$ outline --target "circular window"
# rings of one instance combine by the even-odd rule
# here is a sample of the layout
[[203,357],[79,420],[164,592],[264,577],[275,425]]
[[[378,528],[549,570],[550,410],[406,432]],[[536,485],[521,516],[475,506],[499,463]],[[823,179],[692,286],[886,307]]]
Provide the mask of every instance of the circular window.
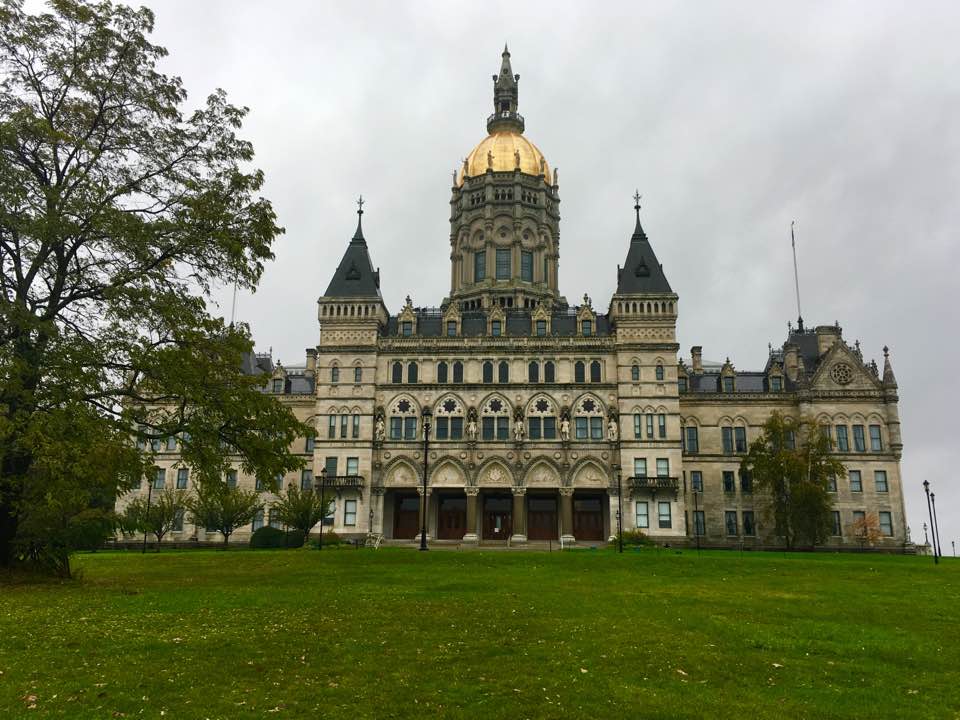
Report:
[[831,370],[831,377],[836,384],[843,385],[849,384],[853,378],[853,371],[849,364],[841,362],[834,365]]

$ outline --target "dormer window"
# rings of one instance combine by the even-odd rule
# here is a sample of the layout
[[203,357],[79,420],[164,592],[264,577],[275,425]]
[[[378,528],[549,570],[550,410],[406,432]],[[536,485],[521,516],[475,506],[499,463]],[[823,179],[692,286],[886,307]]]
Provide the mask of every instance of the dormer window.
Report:
[[722,384],[723,392],[728,393],[733,393],[735,388],[734,383],[734,377],[730,376],[726,376],[722,378]]
[[454,320],[449,320],[446,325],[447,329],[447,336],[453,337],[457,335],[457,322]]
[[275,378],[277,379],[273,379],[273,393],[283,393],[284,389],[284,380],[280,378]]
[[769,383],[771,392],[782,392],[782,378],[779,376],[771,377]]
[[502,321],[498,320],[492,320],[491,323],[491,335],[496,337],[501,336],[502,332]]
[[688,382],[686,377],[680,376],[678,379],[678,390],[682,393],[687,392],[688,388]]
[[591,336],[593,333],[593,324],[591,320],[583,320],[581,323],[581,330],[583,336]]
[[412,321],[403,321],[401,324],[401,332],[402,336],[407,337],[412,335]]
[[547,325],[546,320],[536,320],[536,334],[538,337],[542,337],[546,335]]

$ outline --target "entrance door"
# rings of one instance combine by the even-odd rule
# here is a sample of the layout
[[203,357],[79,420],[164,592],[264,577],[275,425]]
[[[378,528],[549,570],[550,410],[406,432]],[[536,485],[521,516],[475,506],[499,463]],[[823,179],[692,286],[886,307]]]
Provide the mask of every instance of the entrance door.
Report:
[[574,497],[573,504],[573,535],[578,540],[603,540],[602,498],[598,496],[588,496],[584,497]]
[[484,497],[483,526],[483,538],[487,540],[508,540],[512,532],[512,496],[497,495]]
[[438,526],[437,535],[438,539],[462,539],[466,531],[466,496],[440,496],[438,512]]
[[394,532],[393,537],[397,539],[413,539],[419,531],[419,514],[420,496],[416,494],[398,494],[394,501]]
[[558,520],[557,497],[546,497],[528,496],[527,535],[529,540],[558,540]]

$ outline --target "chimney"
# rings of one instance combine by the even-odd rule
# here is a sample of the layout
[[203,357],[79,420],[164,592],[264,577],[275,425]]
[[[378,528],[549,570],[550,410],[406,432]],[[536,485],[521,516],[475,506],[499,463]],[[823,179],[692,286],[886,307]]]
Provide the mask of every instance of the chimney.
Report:
[[784,372],[791,381],[795,382],[799,375],[799,350],[797,345],[788,342],[784,346]]
[[815,331],[817,336],[818,348],[818,355],[822,356],[839,340],[842,335],[841,329],[838,324],[833,326],[827,325],[822,326],[816,326]]
[[702,346],[693,346],[691,350],[692,374],[703,374],[702,357]]
[[312,375],[316,373],[317,353],[316,348],[308,348],[305,350],[306,354],[306,372],[308,375]]

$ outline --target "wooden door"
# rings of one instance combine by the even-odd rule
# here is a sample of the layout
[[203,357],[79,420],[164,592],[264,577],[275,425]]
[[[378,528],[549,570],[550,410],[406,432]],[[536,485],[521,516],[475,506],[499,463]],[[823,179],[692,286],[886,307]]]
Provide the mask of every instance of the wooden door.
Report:
[[512,496],[489,496],[484,499],[483,526],[483,536],[485,540],[508,540],[512,532]]
[[394,502],[394,530],[393,537],[397,539],[413,539],[419,532],[419,514],[420,496],[416,494],[396,495]]
[[528,531],[527,535],[530,540],[558,540],[558,514],[556,497],[545,497],[529,496],[527,501],[528,505],[527,518]]
[[579,498],[575,497],[573,501],[573,535],[578,540],[603,540],[602,498],[597,496],[588,496]]
[[439,500],[438,517],[438,526],[437,535],[438,539],[462,539],[466,531],[466,496],[441,496]]

